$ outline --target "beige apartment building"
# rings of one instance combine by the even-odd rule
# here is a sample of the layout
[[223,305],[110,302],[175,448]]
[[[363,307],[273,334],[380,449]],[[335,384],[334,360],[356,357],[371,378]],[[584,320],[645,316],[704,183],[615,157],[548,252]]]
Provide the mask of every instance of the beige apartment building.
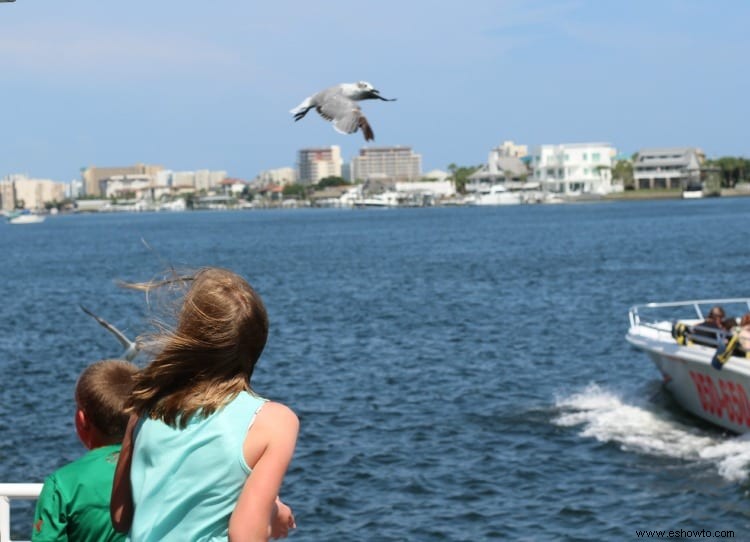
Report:
[[354,157],[351,164],[351,179],[365,181],[369,180],[410,181],[418,180],[421,176],[421,155],[413,153],[411,146],[394,146],[392,147],[380,147],[362,148],[358,156]]
[[105,195],[106,189],[102,182],[112,177],[132,175],[146,175],[154,177],[158,173],[163,170],[163,166],[139,164],[133,166],[119,167],[101,167],[91,166],[82,171],[82,180],[84,184],[84,191],[87,196],[96,196],[101,197]]
[[44,210],[46,203],[61,202],[65,199],[65,184],[47,179],[32,179],[22,175],[11,175],[0,181],[0,207],[5,211],[21,208],[32,210]]
[[341,177],[342,173],[342,160],[340,147],[334,145],[330,147],[302,149],[298,151],[298,160],[297,164],[298,174],[298,183],[307,185],[318,183],[321,179],[332,176]]
[[263,187],[267,186],[280,185],[282,186],[296,183],[297,179],[297,172],[294,168],[288,167],[284,167],[262,171],[257,177],[255,181],[257,185]]
[[12,211],[15,207],[15,190],[13,182],[6,179],[4,180],[0,180],[0,210],[5,211]]

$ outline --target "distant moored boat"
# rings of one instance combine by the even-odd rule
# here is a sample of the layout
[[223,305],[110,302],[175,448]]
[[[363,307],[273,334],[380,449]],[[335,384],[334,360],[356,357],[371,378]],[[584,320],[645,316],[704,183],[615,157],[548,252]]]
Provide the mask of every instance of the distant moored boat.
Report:
[[6,221],[10,224],[18,225],[19,224],[27,224],[42,223],[45,219],[44,215],[35,214],[28,212],[22,212],[9,215]]

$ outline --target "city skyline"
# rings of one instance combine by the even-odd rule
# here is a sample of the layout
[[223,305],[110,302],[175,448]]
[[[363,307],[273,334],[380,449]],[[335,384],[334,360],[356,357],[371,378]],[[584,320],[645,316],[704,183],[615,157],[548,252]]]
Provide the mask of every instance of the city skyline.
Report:
[[208,4],[194,1],[152,3],[136,0],[121,4],[103,4],[87,0],[63,4],[49,0],[21,1],[0,6],[0,66],[5,80],[0,88],[0,113],[6,133],[0,151],[0,177],[17,172],[65,182],[78,177],[81,167],[154,163],[177,170],[224,169],[233,177],[252,179],[262,171],[293,165],[297,149],[338,145],[347,161],[356,156],[362,146],[361,135],[342,136],[317,116],[295,124],[288,111],[313,91],[338,83],[368,80],[386,96],[399,98],[393,103],[367,102],[365,113],[376,119],[374,146],[410,146],[423,156],[423,171],[485,163],[488,151],[508,139],[531,146],[605,140],[627,155],[643,147],[695,146],[703,149],[708,157],[749,154],[742,129],[750,109],[742,93],[749,76],[741,69],[750,38],[742,31],[750,6],[737,0],[709,3],[686,1],[600,3],[588,0],[565,2],[476,1],[437,8],[425,2],[399,3],[387,0],[362,15],[343,2],[323,1],[315,12],[296,14],[299,5],[286,0],[265,6]]

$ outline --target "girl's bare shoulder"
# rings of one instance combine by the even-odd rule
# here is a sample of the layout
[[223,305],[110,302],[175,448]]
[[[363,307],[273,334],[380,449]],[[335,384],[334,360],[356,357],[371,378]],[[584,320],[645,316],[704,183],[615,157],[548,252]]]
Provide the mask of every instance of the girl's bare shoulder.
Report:
[[279,402],[268,401],[258,412],[254,425],[259,425],[259,428],[268,429],[281,426],[289,429],[293,429],[296,431],[299,426],[299,420],[295,412],[287,406]]

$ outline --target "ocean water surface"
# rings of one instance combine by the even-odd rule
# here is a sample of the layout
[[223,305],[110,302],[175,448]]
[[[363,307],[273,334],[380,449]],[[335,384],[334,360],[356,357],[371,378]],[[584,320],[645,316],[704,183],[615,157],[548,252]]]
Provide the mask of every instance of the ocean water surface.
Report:
[[[324,541],[632,540],[642,529],[733,530],[739,540],[749,535],[750,439],[722,432],[683,413],[661,389],[657,369],[624,341],[629,306],[646,302],[750,295],[750,255],[746,249],[750,198],[535,206],[369,210],[319,210],[55,216],[36,226],[0,226],[0,482],[40,482],[49,472],[84,453],[74,433],[72,392],[77,375],[91,361],[121,354],[119,344],[78,308],[81,303],[133,336],[145,330],[151,310],[142,294],[118,288],[114,279],[147,280],[170,267],[224,266],[245,275],[265,299],[271,322],[270,341],[253,378],[255,390],[291,406],[302,420],[298,448],[281,494],[295,511],[298,527],[289,540]],[[30,537],[31,503],[13,505],[12,532],[17,539]]]

